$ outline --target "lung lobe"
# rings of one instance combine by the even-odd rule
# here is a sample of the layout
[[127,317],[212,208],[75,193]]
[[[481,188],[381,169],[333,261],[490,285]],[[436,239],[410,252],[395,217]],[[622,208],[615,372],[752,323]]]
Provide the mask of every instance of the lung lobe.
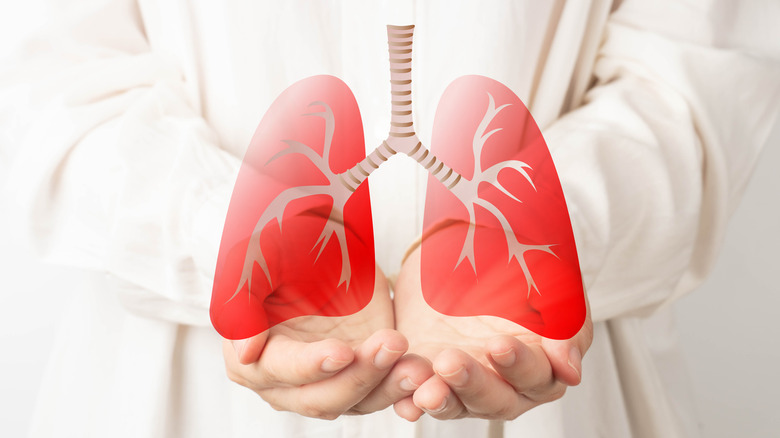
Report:
[[571,337],[580,329],[585,316],[585,303],[578,259],[567,208],[557,174],[548,149],[540,131],[526,107],[514,93],[501,83],[482,76],[467,76],[456,79],[446,90],[436,112],[431,147],[432,152],[464,177],[451,189],[429,176],[425,205],[421,273],[424,298],[431,306],[444,314],[456,316],[491,315],[511,320],[545,337],[562,339]]
[[353,192],[345,192],[336,175],[345,171],[365,157],[361,117],[353,94],[341,80],[331,76],[315,76],[297,82],[284,91],[271,106],[257,128],[240,169],[229,207],[222,238],[215,275],[210,313],[213,325],[222,336],[231,339],[250,337],[291,318],[304,315],[342,316],[357,312],[369,302],[373,293],[375,272],[373,233],[367,180]]

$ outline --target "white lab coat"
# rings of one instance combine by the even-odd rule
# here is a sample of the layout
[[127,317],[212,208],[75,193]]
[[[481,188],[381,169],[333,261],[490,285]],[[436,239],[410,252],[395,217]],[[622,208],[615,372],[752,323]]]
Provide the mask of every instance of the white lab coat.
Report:
[[[438,437],[532,436],[537,437],[691,437],[699,434],[668,303],[697,287],[712,265],[729,215],[734,208],[780,108],[780,37],[775,29],[780,10],[776,2],[654,1],[609,0],[458,2],[440,0],[395,2],[331,1],[188,2],[175,0],[99,0],[59,4],[47,32],[21,49],[21,61],[0,75],[0,120],[3,159],[11,159],[9,212],[47,260],[106,272],[105,282],[72,293],[52,362],[43,381],[32,436],[225,437]],[[423,143],[429,141],[437,100],[450,81],[464,74],[482,74],[506,84],[529,106],[550,147],[567,199],[595,327],[594,343],[584,360],[583,383],[560,400],[535,409],[509,423],[468,420],[438,422],[426,417],[415,425],[396,418],[391,409],[364,417],[348,417],[329,422],[274,411],[253,393],[226,380],[218,336],[209,325],[207,310],[221,229],[238,166],[255,128],[274,98],[291,83],[310,75],[331,74],[342,78],[354,92],[362,113],[367,152],[378,146],[387,133],[390,107],[385,24],[416,24],[413,65],[415,126]],[[411,160],[397,156],[370,177],[378,264],[391,276],[398,270],[403,253],[420,232],[425,173]]]

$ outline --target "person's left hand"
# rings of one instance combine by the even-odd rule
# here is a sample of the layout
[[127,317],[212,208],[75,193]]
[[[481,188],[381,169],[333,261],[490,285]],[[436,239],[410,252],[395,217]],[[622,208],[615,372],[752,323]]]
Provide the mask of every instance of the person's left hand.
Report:
[[420,251],[419,246],[405,262],[396,284],[394,300],[396,327],[409,341],[410,351],[431,360],[435,374],[418,387],[413,395],[395,403],[395,411],[406,420],[415,421],[425,412],[437,419],[449,419],[465,417],[510,420],[539,405],[560,398],[568,387],[580,383],[582,357],[591,344],[593,333],[589,310],[583,328],[571,339],[562,341],[543,338],[508,320],[491,316],[457,317],[446,316],[432,309],[423,299],[420,278]]

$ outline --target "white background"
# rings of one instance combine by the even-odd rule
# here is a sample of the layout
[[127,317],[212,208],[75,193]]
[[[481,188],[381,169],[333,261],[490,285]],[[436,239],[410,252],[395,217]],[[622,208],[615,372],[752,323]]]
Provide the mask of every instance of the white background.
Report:
[[780,124],[771,136],[740,205],[731,220],[728,233],[717,264],[703,287],[679,301],[677,308],[678,324],[684,348],[687,352],[691,377],[699,399],[699,406],[703,419],[704,437],[733,438],[780,437],[780,308]]
[[[780,324],[780,195],[780,124],[772,135],[742,202],[734,216],[719,260],[711,276],[702,288],[677,303],[680,334],[687,353],[691,377],[697,393],[704,437],[776,437],[780,428],[779,402]],[[93,274],[38,264],[20,239],[5,224],[4,206],[0,199],[0,367],[0,437],[24,437],[33,410],[40,379],[47,362],[61,309],[73,291],[93,283]],[[14,5],[16,10],[10,15],[7,3],[0,3],[0,58],[18,39],[44,21],[39,0]],[[0,186],[3,182],[7,162],[0,161]]]

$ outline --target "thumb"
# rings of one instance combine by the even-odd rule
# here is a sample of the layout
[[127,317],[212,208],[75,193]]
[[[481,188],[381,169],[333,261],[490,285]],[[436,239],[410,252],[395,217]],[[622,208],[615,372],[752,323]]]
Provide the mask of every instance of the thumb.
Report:
[[259,334],[249,338],[231,341],[240,363],[246,365],[253,363],[259,360],[267,340],[269,330],[266,330]]
[[546,354],[552,366],[556,379],[569,386],[576,386],[581,382],[582,370],[582,359],[592,343],[593,337],[593,326],[589,310],[583,325],[579,332],[569,339],[565,340],[557,340],[544,338],[542,341],[542,347]]

